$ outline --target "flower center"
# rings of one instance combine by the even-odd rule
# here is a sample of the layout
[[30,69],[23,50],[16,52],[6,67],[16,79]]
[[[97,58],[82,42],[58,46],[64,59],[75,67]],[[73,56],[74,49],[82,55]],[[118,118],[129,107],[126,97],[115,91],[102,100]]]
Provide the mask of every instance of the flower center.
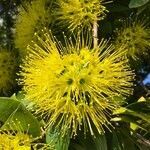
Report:
[[79,81],[80,84],[84,84],[85,82],[85,81],[82,77]]
[[67,84],[70,85],[73,83],[73,78],[72,80],[71,78],[67,80]]

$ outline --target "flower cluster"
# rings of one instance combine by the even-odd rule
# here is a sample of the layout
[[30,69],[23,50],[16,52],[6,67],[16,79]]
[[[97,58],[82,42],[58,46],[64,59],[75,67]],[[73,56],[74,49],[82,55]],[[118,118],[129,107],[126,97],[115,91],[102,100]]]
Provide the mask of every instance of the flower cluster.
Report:
[[122,28],[122,29],[117,32],[117,37],[115,43],[116,47],[118,47],[122,45],[125,45],[125,49],[127,50],[127,56],[134,58],[132,59],[137,59],[139,55],[144,54],[148,51],[148,47],[150,46],[150,30],[147,25],[147,23],[146,21],[136,20],[132,22],[129,20],[125,22],[123,27]]
[[102,5],[103,1],[104,0],[60,0],[58,3],[59,7],[58,8],[55,12],[55,16],[56,15],[58,20],[59,20],[62,25],[66,22],[66,25],[67,23],[69,29],[73,31],[74,30],[80,27],[81,28],[82,28],[86,27],[91,28],[93,23],[94,22],[98,20],[102,20],[105,16],[106,11],[107,13],[105,6]]
[[49,7],[47,10],[46,7],[47,0],[34,0],[36,1],[32,1],[31,4],[26,2],[25,3],[23,8],[22,6],[19,10],[19,14],[17,18],[15,28],[16,28],[15,39],[15,43],[17,48],[19,48],[20,52],[20,53],[22,56],[26,55],[26,48],[28,44],[32,41],[34,33],[39,31],[43,26],[48,26],[51,22],[52,19],[50,15],[50,12]]
[[[13,120],[9,122],[11,123],[5,124],[5,127],[2,127],[2,130],[0,130],[0,150],[32,150],[30,149],[37,150],[55,150],[55,147],[54,147],[52,142],[51,142],[48,144],[40,143],[40,141],[41,137],[36,137],[36,138],[29,135],[28,131],[24,131],[19,121],[18,120],[14,121]],[[30,124],[29,127],[30,129]]]
[[91,49],[90,45],[88,40],[81,40],[79,37],[76,41],[76,44],[73,44],[73,40],[66,41],[66,47],[62,46],[59,42],[55,41],[51,33],[43,33],[43,39],[37,35],[38,43],[34,42],[28,48],[30,53],[22,66],[21,65],[22,70],[20,74],[23,77],[20,81],[28,99],[36,105],[37,111],[50,117],[48,124],[49,127],[60,127],[63,136],[69,128],[71,131],[71,135],[76,135],[78,129],[79,129],[83,126],[85,134],[89,130],[93,136],[94,135],[93,124],[100,133],[104,132],[103,127],[109,128],[110,123],[108,119],[112,110],[119,106],[118,101],[113,100],[113,96],[126,95],[131,93],[133,74],[128,65],[126,57],[123,58],[124,52],[118,51],[114,51],[113,47],[108,45],[108,42],[104,41],[95,49]]
[[0,133],[0,149],[11,150],[9,149],[18,150],[31,150],[31,142],[29,136],[27,134],[19,133],[14,135],[10,132],[7,131],[6,133],[1,131],[3,133]]
[[0,135],[0,149],[9,150],[31,150],[31,149],[35,150],[39,149],[37,150],[54,150],[54,147],[47,144],[39,143],[34,143],[34,139],[30,136],[28,134],[21,132],[23,133],[19,132],[21,133],[17,133],[14,131],[0,131],[1,132]]

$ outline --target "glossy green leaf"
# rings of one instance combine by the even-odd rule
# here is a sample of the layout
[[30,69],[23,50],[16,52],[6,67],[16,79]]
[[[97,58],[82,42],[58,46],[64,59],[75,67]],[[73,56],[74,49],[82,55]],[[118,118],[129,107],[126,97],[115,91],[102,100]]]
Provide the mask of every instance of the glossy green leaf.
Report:
[[131,104],[127,106],[127,108],[135,111],[145,113],[150,115],[150,102],[148,101],[138,101],[140,102],[136,102]]
[[135,8],[140,7],[144,5],[150,1],[148,0],[131,0],[129,4],[129,8]]
[[125,108],[126,107],[122,107],[118,109],[113,112],[114,115],[124,114],[129,115],[140,118],[141,119],[149,123],[150,123],[150,102],[140,101],[139,102],[133,103],[129,105]]
[[13,125],[12,122],[14,122],[17,126],[18,122],[19,124],[24,131],[28,130],[28,133],[35,137],[38,136],[40,136],[40,126],[38,121],[24,106],[21,102],[12,97],[13,98],[0,98],[0,121],[3,122],[3,126],[0,128],[5,129],[12,129],[12,128],[17,131],[18,127]]
[[4,123],[9,117],[9,115],[10,117],[12,113],[16,110],[20,103],[20,102],[17,101],[13,99],[2,97],[0,99],[0,121]]
[[79,131],[76,137],[71,139],[69,147],[69,150],[109,150],[107,146],[107,143],[106,134],[101,135],[95,132],[95,136],[94,137],[90,135],[92,134],[88,133],[90,132],[86,133],[86,135],[81,131],[83,130]]
[[131,124],[141,129],[146,131],[146,128],[139,123],[137,118],[133,116],[127,115],[120,115],[117,117],[115,117],[111,119],[111,121],[116,122],[125,122],[130,124],[130,128],[131,128]]
[[55,131],[51,130],[48,130],[46,134],[46,142],[47,144],[51,144],[51,142],[54,146],[55,144],[55,149],[58,150],[68,150],[69,145],[70,141],[70,139],[69,134],[63,137],[60,135],[60,131],[53,130]]
[[135,145],[132,138],[131,137],[130,130],[127,128],[122,126],[120,130],[119,128],[114,130],[112,133],[111,141],[112,141],[110,146],[109,144],[109,150],[137,150],[135,147]]
[[121,145],[118,137],[116,132],[113,132],[112,141],[112,150],[122,150],[122,145]]
[[93,140],[95,144],[96,150],[108,150],[107,147],[107,143],[105,135],[103,135],[97,134],[95,139],[94,137]]
[[149,123],[150,123],[150,115],[145,113],[138,112],[127,109],[126,110],[126,111],[121,114],[125,114],[130,115],[132,116],[140,118],[145,121]]

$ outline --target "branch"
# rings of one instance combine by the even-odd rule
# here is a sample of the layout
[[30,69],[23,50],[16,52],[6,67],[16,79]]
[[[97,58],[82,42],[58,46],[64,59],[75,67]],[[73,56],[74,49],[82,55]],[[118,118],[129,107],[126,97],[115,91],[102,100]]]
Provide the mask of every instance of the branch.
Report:
[[94,21],[93,26],[93,45],[95,49],[98,45],[98,26],[97,21]]

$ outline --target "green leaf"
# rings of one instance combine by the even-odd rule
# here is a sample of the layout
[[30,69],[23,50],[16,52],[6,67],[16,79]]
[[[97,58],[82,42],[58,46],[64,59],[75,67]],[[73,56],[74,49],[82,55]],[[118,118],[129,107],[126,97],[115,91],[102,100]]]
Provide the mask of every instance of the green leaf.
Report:
[[94,137],[93,140],[95,144],[96,150],[107,150],[107,143],[105,135],[103,135],[97,134],[95,139]]
[[128,110],[124,107],[121,107],[117,109],[113,112],[113,115],[123,114]]
[[0,121],[4,123],[9,117],[17,108],[20,103],[17,101],[13,99],[2,97],[0,99]]
[[122,146],[121,146],[116,132],[111,133],[113,134],[112,141],[112,150],[122,150]]
[[123,148],[124,146],[124,150],[137,150],[137,148],[135,146],[136,143],[132,137],[130,131],[130,129],[125,127],[122,127],[120,131],[121,135],[122,133],[123,146],[124,144]]
[[131,139],[130,130],[127,128],[122,126],[122,127],[117,129],[113,131],[112,132],[112,136],[110,140],[112,141],[111,146],[109,144],[109,150],[136,150],[135,147],[134,143],[132,137]]
[[[145,113],[143,113],[139,111],[140,112],[136,111],[138,112],[128,109],[125,110],[127,111],[122,112],[120,111],[116,111],[121,113],[119,114],[125,114],[129,115],[140,118],[141,119],[149,123],[150,123],[150,115]],[[120,113],[116,113],[114,114],[118,114]]]
[[139,101],[134,103],[133,103],[127,106],[127,108],[135,111],[145,113],[150,115],[150,102],[148,101]]
[[[29,134],[32,134],[33,138],[34,137],[40,136],[40,126],[38,121],[24,106],[20,101],[17,101],[13,96],[13,100],[12,98],[0,98],[0,121],[3,122],[3,126],[0,128],[5,129],[9,129],[7,130],[14,128],[12,129],[17,130],[17,125],[19,122],[19,124],[24,131],[28,131]],[[15,127],[12,123],[13,121],[16,125]]]
[[129,8],[135,8],[140,7],[144,5],[150,1],[148,0],[131,0],[129,4]]
[[93,137],[88,131],[85,136],[84,132],[81,131],[83,130],[79,131],[76,137],[72,139],[71,139],[69,147],[69,150],[108,150],[107,143],[106,134],[100,135],[100,134],[95,132],[95,136]]
[[138,102],[146,102],[146,99],[143,97],[142,97],[138,99]]
[[126,107],[122,107],[118,109],[113,112],[114,115],[124,114],[129,115],[140,118],[141,119],[149,123],[150,123],[150,102],[142,101],[138,101],[140,102],[136,102],[129,105],[125,108]]
[[127,115],[121,115],[118,117],[112,118],[111,121],[116,122],[121,122],[119,121],[125,122],[130,124],[130,129],[131,127],[131,123],[133,127],[133,124],[135,126],[145,131],[146,131],[146,128],[139,123],[137,118],[133,116]]
[[49,144],[53,144],[54,145],[56,150],[68,150],[69,145],[70,141],[70,138],[69,133],[65,136],[63,137],[61,136],[60,131],[56,131],[56,130],[49,129],[46,134],[46,143]]

